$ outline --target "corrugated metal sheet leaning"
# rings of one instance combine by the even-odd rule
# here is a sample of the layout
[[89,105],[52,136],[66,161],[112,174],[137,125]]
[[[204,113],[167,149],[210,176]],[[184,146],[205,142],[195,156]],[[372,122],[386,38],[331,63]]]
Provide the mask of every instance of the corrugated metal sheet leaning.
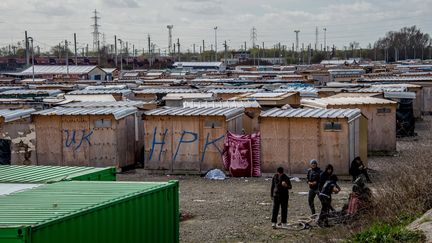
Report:
[[99,242],[103,243],[118,242],[179,242],[179,208],[178,181],[162,182],[93,182],[71,181],[43,185],[0,197],[0,216],[1,220],[0,233],[0,241],[15,242],[41,243],[60,242],[66,243],[85,242]]
[[0,117],[3,117],[5,121],[5,122],[9,122],[20,119],[30,117],[31,114],[37,110],[34,109],[19,109],[15,110],[0,110]]

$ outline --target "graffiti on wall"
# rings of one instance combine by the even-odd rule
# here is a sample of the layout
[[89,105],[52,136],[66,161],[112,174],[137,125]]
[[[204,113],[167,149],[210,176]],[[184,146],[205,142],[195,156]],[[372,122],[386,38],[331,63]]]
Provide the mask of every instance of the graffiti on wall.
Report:
[[[182,131],[180,138],[177,143],[175,151],[172,158],[172,161],[175,162],[178,154],[183,144],[199,143],[199,136],[197,133],[189,131]],[[149,152],[149,160],[152,160],[156,146],[160,146],[159,150],[158,159],[156,160],[160,161],[162,152],[165,145],[165,139],[169,129],[165,129],[163,133],[161,133],[161,140],[157,141],[156,137],[157,133],[157,127],[155,127],[153,131],[153,138],[150,151]],[[211,146],[213,146],[217,149],[220,154],[222,154],[222,150],[217,146],[217,142],[223,139],[226,135],[222,135],[214,140],[209,140],[210,134],[211,133],[207,133],[201,156],[201,162],[205,161],[204,160],[207,149]]]
[[66,148],[74,148],[74,150],[78,150],[84,143],[86,143],[90,146],[92,145],[91,144],[90,140],[93,133],[93,131],[88,131],[85,129],[78,131],[74,129],[68,130],[70,129],[66,129],[64,130],[66,137],[65,144],[64,144]]

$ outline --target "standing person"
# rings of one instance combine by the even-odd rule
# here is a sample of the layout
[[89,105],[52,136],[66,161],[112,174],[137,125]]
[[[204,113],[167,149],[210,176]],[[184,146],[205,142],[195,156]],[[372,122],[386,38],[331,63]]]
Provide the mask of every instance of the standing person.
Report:
[[356,157],[352,162],[349,171],[350,175],[352,175],[352,181],[354,182],[357,178],[359,176],[363,174],[365,177],[368,183],[371,183],[371,181],[367,172],[367,168],[364,165],[360,157]]
[[307,178],[307,182],[309,186],[308,201],[309,206],[311,210],[312,215],[316,213],[314,203],[315,197],[319,195],[319,187],[321,170],[318,166],[318,161],[314,159],[310,161],[310,168],[308,169]]
[[288,203],[289,195],[288,190],[292,188],[292,186],[289,177],[284,173],[284,169],[281,167],[279,167],[276,174],[273,176],[271,190],[271,197],[273,201],[272,219],[271,220],[273,228],[276,228],[277,223],[277,219],[279,211],[279,208],[281,208],[281,224],[282,228],[287,228],[287,217]]
[[319,191],[321,192],[324,185],[330,178],[333,174],[334,170],[332,165],[330,164],[328,164],[325,168],[325,170],[320,174]]
[[327,180],[323,186],[322,190],[319,195],[319,198],[321,202],[322,207],[321,212],[318,219],[318,225],[322,226],[327,227],[329,226],[328,221],[329,213],[332,208],[331,204],[332,198],[332,193],[338,194],[337,193],[341,190],[340,188],[337,184],[337,180],[338,180],[336,175],[331,175],[329,179],[330,180]]

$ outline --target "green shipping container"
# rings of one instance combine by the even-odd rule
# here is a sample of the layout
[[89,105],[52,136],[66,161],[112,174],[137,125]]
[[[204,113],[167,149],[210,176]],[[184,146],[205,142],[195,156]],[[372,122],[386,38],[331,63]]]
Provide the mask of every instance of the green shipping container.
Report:
[[50,184],[43,184],[38,187],[0,196],[0,243],[59,243],[98,242],[102,243],[119,242],[179,242],[179,212],[178,181],[162,182],[99,182],[70,181]]
[[8,165],[0,165],[0,183],[48,183],[73,180],[86,181],[116,181],[116,171],[115,167],[95,168],[97,167],[80,167],[58,166],[30,166]]

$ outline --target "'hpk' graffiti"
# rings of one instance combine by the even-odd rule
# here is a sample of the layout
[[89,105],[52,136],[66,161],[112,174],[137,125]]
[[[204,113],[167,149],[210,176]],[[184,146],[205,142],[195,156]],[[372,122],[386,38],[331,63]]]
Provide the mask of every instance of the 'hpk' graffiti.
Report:
[[76,137],[77,131],[74,129],[71,130],[73,131],[69,131],[68,129],[65,129],[64,131],[66,135],[65,146],[66,147],[68,148],[75,145],[75,150],[78,150],[83,144],[85,140],[87,142],[89,146],[91,146],[90,139],[93,133],[93,131],[88,131],[90,132],[86,133],[86,129],[84,129],[83,128],[81,137],[78,144],[76,141]]
[[[185,144],[197,142],[198,138],[198,134],[193,132],[187,131],[183,131],[179,140],[174,154],[172,160],[175,162],[181,146],[183,144]],[[155,145],[160,145],[160,147],[158,157],[158,161],[160,161],[163,148],[165,144],[165,139],[169,129],[165,129],[162,135],[161,141],[157,141],[156,139],[157,133],[157,127],[155,127],[153,133],[153,137],[152,146],[149,152],[149,160],[152,160],[153,154],[155,150]],[[221,136],[213,140],[208,141],[210,140],[209,139],[210,134],[208,133],[206,137],[206,139],[201,157],[201,162],[204,161],[205,155],[208,148],[208,147],[212,145],[222,154],[222,150],[218,147],[216,143],[221,140],[225,137],[225,135],[221,135]]]

